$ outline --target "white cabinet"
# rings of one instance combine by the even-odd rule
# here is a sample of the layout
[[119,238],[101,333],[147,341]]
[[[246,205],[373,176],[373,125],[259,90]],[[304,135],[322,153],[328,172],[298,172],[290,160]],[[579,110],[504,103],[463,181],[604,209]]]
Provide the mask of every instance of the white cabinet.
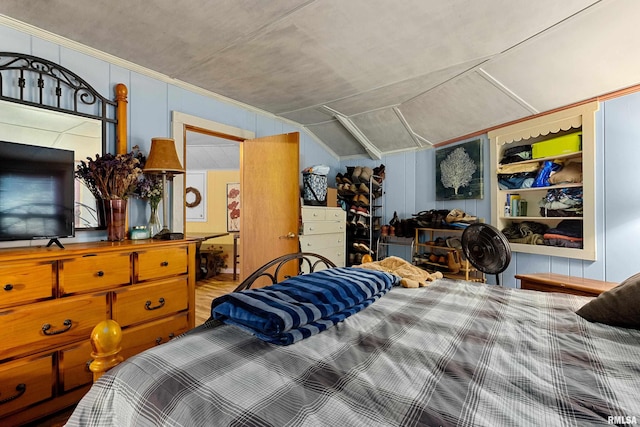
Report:
[[[540,116],[497,129],[488,133],[491,144],[491,168],[492,224],[501,230],[528,221],[544,224],[554,228],[562,221],[571,219],[581,225],[583,237],[582,248],[575,248],[526,243],[511,243],[512,251],[596,261],[595,199],[595,113],[599,107],[598,101]],[[544,142],[561,135],[566,135],[575,132],[581,132],[581,150],[570,154],[555,153],[545,157],[514,162],[518,165],[541,165],[546,161],[577,161],[582,163],[582,183],[562,183],[546,187],[507,189],[500,189],[498,181],[498,172],[503,155],[508,148]],[[539,208],[539,204],[547,195],[549,190],[562,190],[565,189],[582,189],[582,215],[572,217],[548,216]],[[505,214],[505,201],[516,194],[528,203],[527,214],[518,216]]]
[[346,212],[340,208],[328,207],[302,206],[302,223],[300,237],[300,246],[302,252],[312,252],[323,256],[329,259],[339,267],[345,266],[346,215]]

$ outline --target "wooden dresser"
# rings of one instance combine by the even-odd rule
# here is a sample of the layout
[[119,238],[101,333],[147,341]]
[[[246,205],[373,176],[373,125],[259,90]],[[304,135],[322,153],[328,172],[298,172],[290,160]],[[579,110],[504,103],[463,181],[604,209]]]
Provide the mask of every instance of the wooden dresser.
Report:
[[518,274],[514,277],[521,280],[521,289],[526,289],[547,292],[556,292],[595,297],[608,290],[618,285],[619,283],[602,281],[592,279],[563,275],[552,273],[536,273],[532,274]]
[[324,256],[334,262],[337,267],[345,267],[346,223],[346,213],[342,208],[328,207],[302,206],[302,230],[300,234],[300,246],[302,252],[312,252]]
[[176,241],[135,240],[120,242],[100,242],[67,244],[64,249],[39,247],[0,249],[0,425],[15,425],[36,419],[74,404],[86,393],[92,382],[92,373],[87,369],[91,359],[90,333],[96,324],[107,318],[115,319],[123,328],[122,355],[126,358],[163,342],[194,327],[195,318],[195,241],[180,240]]

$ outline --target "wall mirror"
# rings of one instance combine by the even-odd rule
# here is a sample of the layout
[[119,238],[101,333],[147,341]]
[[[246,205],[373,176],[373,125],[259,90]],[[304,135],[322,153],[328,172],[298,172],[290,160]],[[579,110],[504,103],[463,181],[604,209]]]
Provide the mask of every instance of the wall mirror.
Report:
[[[22,54],[0,52],[0,140],[26,144],[73,150],[76,162],[106,152],[107,136],[116,134],[117,113],[118,103],[105,98],[78,76],[66,68],[44,59]],[[75,203],[74,222],[76,230],[100,229],[105,226],[100,203],[82,182],[75,180]]]

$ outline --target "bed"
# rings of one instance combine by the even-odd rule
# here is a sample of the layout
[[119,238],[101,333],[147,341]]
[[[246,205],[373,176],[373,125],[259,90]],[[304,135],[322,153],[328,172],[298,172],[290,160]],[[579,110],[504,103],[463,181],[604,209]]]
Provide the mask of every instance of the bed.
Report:
[[[440,279],[423,288],[393,286],[372,304],[317,334],[285,346],[266,342],[240,327],[213,319],[174,340],[135,356],[105,373],[77,406],[67,425],[118,426],[323,426],[441,426],[588,425],[629,424],[640,420],[640,330],[610,326],[586,320],[574,313],[592,299],[587,297],[503,288],[480,283]],[[321,270],[301,276],[309,280]],[[260,276],[257,271],[249,280]]]

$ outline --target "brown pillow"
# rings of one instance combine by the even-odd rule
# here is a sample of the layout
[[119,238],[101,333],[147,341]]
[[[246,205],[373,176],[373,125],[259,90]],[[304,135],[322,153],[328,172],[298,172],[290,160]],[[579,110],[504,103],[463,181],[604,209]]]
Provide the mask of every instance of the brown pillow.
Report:
[[627,328],[640,329],[640,273],[630,277],[617,286],[601,294],[580,308],[576,313],[588,321],[601,323],[614,326],[619,326]]

